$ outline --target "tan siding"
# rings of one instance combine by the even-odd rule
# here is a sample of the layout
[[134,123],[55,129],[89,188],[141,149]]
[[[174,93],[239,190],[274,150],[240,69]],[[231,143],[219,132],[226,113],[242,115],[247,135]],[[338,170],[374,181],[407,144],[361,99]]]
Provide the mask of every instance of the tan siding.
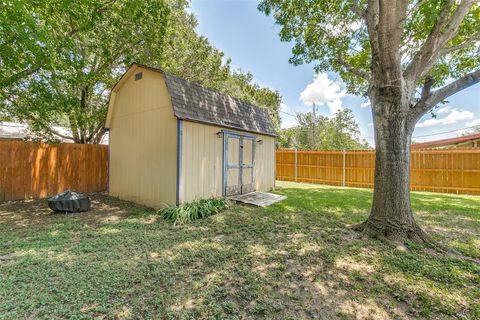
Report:
[[169,95],[162,74],[139,68],[136,72],[144,72],[141,80],[135,81],[133,76],[126,80],[116,94],[111,126],[110,131],[110,194],[128,200],[154,207],[158,207],[168,204],[175,204],[176,196],[176,167],[177,121],[174,116]]
[[255,151],[256,152],[255,159],[256,157],[255,170],[255,189],[259,191],[268,191],[274,188],[275,180],[275,145],[274,138],[267,136],[257,136],[257,140],[262,139],[262,144],[257,143]]
[[[182,155],[181,190],[180,200],[183,202],[189,202],[195,199],[202,198],[217,197],[222,195],[223,163],[223,139],[217,137],[216,133],[222,130],[222,128],[214,126],[191,122],[184,121],[183,126],[183,142]],[[256,151],[255,185],[256,191],[270,191],[274,186],[274,175],[275,159],[274,138],[269,136],[261,135],[256,134],[257,140],[263,140],[262,144],[256,143]]]

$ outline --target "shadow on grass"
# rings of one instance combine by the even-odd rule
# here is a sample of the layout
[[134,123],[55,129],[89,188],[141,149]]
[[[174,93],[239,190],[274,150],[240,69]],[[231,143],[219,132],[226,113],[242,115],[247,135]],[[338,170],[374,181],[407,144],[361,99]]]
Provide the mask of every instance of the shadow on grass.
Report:
[[[50,216],[44,224],[16,224],[14,219],[0,224],[0,313],[6,318],[104,317],[111,318],[263,318],[374,318],[378,319],[428,317],[477,317],[480,311],[475,303],[480,297],[477,285],[480,280],[480,268],[473,264],[432,255],[424,248],[412,246],[412,252],[402,252],[380,242],[359,240],[346,226],[363,220],[368,214],[371,198],[369,189],[309,188],[282,188],[277,192],[287,195],[288,199],[265,209],[242,206],[234,206],[225,212],[187,226],[171,227],[151,211],[107,198],[99,200],[96,208],[104,208],[90,215]],[[437,211],[428,211],[428,195],[420,194],[417,205],[435,216]],[[461,216],[463,212],[461,207],[451,208]],[[438,212],[446,210],[437,202]],[[1,205],[0,213],[8,214]]]

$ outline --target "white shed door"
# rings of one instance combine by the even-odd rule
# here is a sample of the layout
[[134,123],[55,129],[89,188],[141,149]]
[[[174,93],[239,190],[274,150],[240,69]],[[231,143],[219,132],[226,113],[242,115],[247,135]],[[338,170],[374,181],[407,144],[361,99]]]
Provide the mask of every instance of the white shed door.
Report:
[[234,134],[229,133],[225,133],[224,139],[224,173],[225,195],[233,195],[246,193],[254,191],[254,174],[255,152],[255,141],[254,137]]

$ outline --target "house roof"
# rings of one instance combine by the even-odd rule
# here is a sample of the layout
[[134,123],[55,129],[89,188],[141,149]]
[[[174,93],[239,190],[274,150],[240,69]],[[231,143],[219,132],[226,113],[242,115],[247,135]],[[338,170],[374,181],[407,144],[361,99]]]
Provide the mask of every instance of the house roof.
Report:
[[[140,67],[164,74],[167,87],[171,97],[171,100],[175,116],[179,119],[215,125],[228,128],[263,134],[272,136],[276,135],[271,119],[266,108],[261,108],[219,92],[205,88],[195,83],[170,74],[162,70],[135,63],[134,62],[127,73]],[[115,91],[120,82],[127,77],[124,75],[112,91]],[[108,127],[110,115],[107,119],[107,127]]]
[[2,140],[6,139],[21,140],[25,139],[28,135],[24,132],[27,128],[27,126],[23,124],[19,123],[9,122],[0,122],[0,139]]
[[438,147],[458,144],[478,140],[480,139],[480,133],[478,134],[474,134],[468,135],[452,138],[445,139],[426,142],[422,143],[418,143],[412,144],[411,148],[425,148]]
[[0,130],[0,140],[8,139],[17,140],[22,140],[26,138],[26,134],[22,133],[7,132]]

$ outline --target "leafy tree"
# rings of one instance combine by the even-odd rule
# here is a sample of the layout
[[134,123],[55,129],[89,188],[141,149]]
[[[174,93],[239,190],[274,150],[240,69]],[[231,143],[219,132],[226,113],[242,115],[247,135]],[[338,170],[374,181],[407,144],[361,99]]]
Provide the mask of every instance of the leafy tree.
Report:
[[288,128],[282,129],[278,131],[278,135],[276,143],[278,148],[283,149],[294,148],[298,148],[299,150],[299,144],[297,140],[297,134],[300,128],[296,127],[290,127],[292,128]]
[[[2,6],[1,19],[9,20],[6,28],[1,30],[0,38],[4,45],[0,61],[8,71],[8,75],[4,77],[1,89],[4,109],[16,118],[29,124],[29,128],[37,137],[49,140],[57,138],[69,139],[79,143],[98,143],[105,132],[103,126],[107,108],[108,92],[119,76],[121,68],[134,60],[141,60],[160,55],[163,46],[166,23],[169,15],[169,9],[163,0],[154,0],[146,2],[132,0],[122,1],[86,0],[76,1],[74,5],[67,1],[24,1],[12,0]],[[53,129],[54,124],[68,126],[71,132],[68,136]]]
[[[117,1],[111,0],[80,0],[75,3],[51,0],[41,1],[7,0],[0,7],[0,66],[2,70],[0,77],[0,113],[27,123],[33,136],[45,140],[67,139],[79,143],[99,143],[105,132],[104,126],[110,89],[132,61],[158,66],[168,71],[206,86],[268,108],[278,120],[279,93],[255,85],[250,74],[231,70],[230,60],[224,58],[224,54],[195,32],[197,23],[195,17],[188,12],[188,1],[180,0]],[[67,126],[70,132],[66,134],[56,131],[55,125]]]
[[361,139],[359,127],[350,109],[343,109],[336,113],[330,118],[318,115],[314,116],[312,112],[297,114],[298,126],[282,130],[279,136],[279,140],[278,144],[280,148],[295,148],[307,150],[356,150],[368,148],[368,144]]
[[291,63],[296,64],[315,62],[317,71],[333,71],[338,73],[346,83],[348,92],[366,96],[370,99],[374,123],[376,152],[375,171],[375,186],[371,212],[368,220],[355,228],[365,236],[384,238],[402,243],[410,239],[414,241],[430,241],[429,237],[419,228],[413,216],[410,201],[410,144],[413,130],[419,119],[442,101],[459,91],[480,81],[479,29],[480,21],[480,4],[474,0],[410,1],[406,0],[263,0],[258,8],[267,14],[272,14],[281,27],[280,36],[281,40],[294,42]]

